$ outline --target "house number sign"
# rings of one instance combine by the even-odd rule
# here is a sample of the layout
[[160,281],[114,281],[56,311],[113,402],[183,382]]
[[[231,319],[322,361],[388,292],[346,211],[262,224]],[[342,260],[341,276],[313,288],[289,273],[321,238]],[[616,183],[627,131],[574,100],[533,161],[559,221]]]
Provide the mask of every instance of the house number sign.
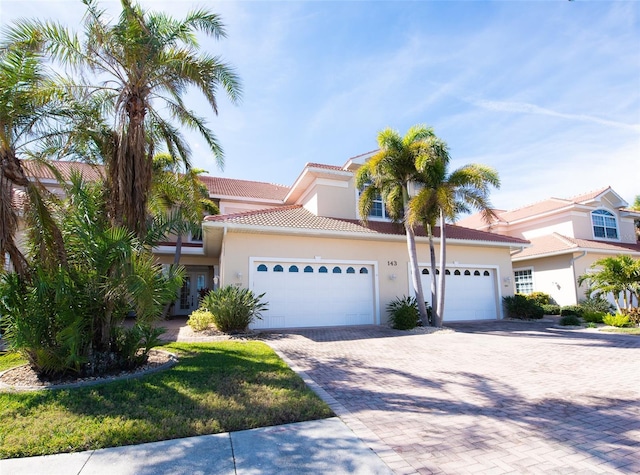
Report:
[[397,261],[393,260],[389,260],[388,262],[388,266],[393,266],[393,267],[397,266]]

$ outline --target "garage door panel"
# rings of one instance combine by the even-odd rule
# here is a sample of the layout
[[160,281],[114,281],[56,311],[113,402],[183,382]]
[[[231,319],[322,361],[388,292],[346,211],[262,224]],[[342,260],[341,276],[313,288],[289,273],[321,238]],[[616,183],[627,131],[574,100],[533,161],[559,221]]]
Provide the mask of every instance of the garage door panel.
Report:
[[[257,293],[266,292],[265,300],[269,302],[269,310],[263,313],[263,320],[255,322],[252,328],[274,328],[374,324],[374,307],[373,274],[371,266],[364,266],[366,273],[360,273],[361,265],[322,263],[296,263],[292,264],[256,262],[253,269],[252,290]],[[274,272],[274,267],[282,266],[283,272]],[[294,265],[298,267],[298,272],[291,272],[290,268]],[[258,269],[267,269],[260,273]]]
[[[496,319],[498,316],[496,304],[496,291],[495,274],[493,270],[470,268],[462,268],[458,269],[450,269],[450,274],[446,275],[445,292],[444,322],[470,320]],[[431,274],[421,274],[423,289],[430,289],[431,279]]]

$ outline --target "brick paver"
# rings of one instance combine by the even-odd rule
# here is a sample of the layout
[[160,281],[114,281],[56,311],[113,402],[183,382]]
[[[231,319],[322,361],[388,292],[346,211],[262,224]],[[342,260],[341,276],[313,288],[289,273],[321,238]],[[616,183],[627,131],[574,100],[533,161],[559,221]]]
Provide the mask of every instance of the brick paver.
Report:
[[548,323],[483,322],[451,325],[455,333],[410,334],[377,327],[314,329],[274,335],[267,341],[329,402],[336,413],[398,474],[420,473],[467,474],[567,474],[640,473],[640,337],[555,328]]

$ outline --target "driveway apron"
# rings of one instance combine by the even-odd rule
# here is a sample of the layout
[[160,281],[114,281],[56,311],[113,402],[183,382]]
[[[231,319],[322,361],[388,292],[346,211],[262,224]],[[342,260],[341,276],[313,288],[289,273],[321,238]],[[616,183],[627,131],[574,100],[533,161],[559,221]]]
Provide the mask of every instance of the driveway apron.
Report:
[[640,337],[581,330],[562,329],[545,322],[492,322],[451,325],[455,332],[418,334],[371,326],[305,330],[271,335],[267,342],[331,405],[338,416],[398,474],[421,473],[465,474],[469,473],[618,474],[640,473]]

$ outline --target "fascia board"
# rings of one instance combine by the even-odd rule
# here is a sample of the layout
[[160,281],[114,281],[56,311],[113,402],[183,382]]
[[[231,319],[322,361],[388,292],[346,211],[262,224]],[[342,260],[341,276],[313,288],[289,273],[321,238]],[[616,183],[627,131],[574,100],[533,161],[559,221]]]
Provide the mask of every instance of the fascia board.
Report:
[[[332,237],[342,239],[351,239],[381,241],[406,242],[406,235],[381,234],[377,233],[366,233],[328,230],[300,228],[281,228],[270,226],[257,226],[233,223],[215,222],[206,222],[202,225],[206,227],[226,228],[228,232],[257,233],[284,235],[294,235],[316,237]],[[518,243],[472,240],[467,240],[451,238],[446,238],[446,243],[469,246],[518,248],[531,246],[527,243]],[[416,243],[429,243],[428,237],[423,237],[416,237]],[[440,243],[440,238],[434,238],[434,243]]]

